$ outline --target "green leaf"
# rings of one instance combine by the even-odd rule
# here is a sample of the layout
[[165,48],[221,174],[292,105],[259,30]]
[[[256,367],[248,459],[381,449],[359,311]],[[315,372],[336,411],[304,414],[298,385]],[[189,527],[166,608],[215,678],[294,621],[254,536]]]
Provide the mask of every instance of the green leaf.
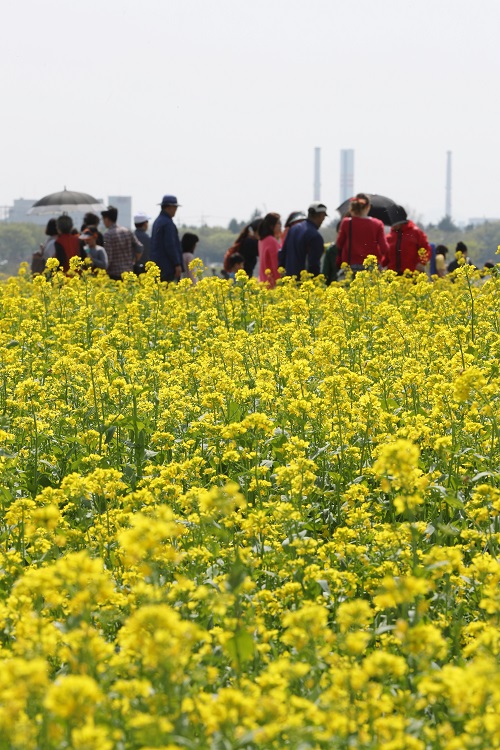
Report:
[[229,655],[240,664],[247,662],[253,658],[255,651],[255,644],[252,635],[246,630],[241,628],[235,632],[234,636],[227,641],[226,648]]
[[240,586],[247,576],[247,571],[245,567],[239,558],[237,558],[231,568],[228,574],[227,579],[226,585],[229,591],[234,592]]
[[113,425],[108,428],[107,429],[105,433],[105,443],[108,444],[112,441],[113,438],[117,428],[116,425]]
[[460,534],[460,530],[454,526],[450,524],[437,524],[439,531],[446,536],[456,536]]
[[484,471],[477,474],[472,478],[471,483],[475,483],[482,479],[483,479],[487,477],[492,477],[496,475],[493,472],[489,471]]
[[463,509],[464,507],[463,503],[461,500],[454,496],[450,495],[447,495],[443,497],[444,502],[449,506],[456,509]]
[[385,401],[387,409],[394,409],[396,408],[401,405],[394,399],[393,398],[389,398],[385,400]]

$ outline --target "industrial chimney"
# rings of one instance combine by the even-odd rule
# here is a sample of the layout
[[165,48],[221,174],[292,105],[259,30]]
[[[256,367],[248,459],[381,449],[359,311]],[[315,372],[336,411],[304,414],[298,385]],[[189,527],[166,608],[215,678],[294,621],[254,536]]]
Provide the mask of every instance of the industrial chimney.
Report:
[[342,149],[340,152],[340,203],[342,203],[353,196],[354,192],[354,149]]

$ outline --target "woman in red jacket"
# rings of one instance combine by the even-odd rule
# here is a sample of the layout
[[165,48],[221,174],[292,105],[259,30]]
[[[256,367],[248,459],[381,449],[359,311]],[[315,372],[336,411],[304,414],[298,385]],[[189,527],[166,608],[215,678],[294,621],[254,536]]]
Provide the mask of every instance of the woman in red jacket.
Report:
[[413,272],[417,271],[425,272],[425,264],[430,260],[431,250],[427,237],[423,231],[407,218],[407,214],[403,206],[398,206],[394,214],[394,218],[390,233],[387,238],[389,249],[387,267],[401,275],[406,270]]
[[364,268],[363,262],[371,254],[376,257],[379,265],[384,265],[389,251],[382,221],[369,216],[370,204],[368,197],[364,193],[359,193],[350,200],[349,215],[342,220],[336,244],[339,250],[339,264],[347,263],[355,273]]

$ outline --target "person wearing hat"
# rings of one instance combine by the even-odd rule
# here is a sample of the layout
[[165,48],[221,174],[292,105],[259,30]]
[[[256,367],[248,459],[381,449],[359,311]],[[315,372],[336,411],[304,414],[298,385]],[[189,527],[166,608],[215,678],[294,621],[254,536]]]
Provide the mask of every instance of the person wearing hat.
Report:
[[327,206],[318,200],[309,205],[307,218],[291,224],[284,243],[278,255],[279,264],[285,268],[285,275],[299,277],[304,269],[315,276],[320,274],[320,263],[324,248],[323,239],[319,230],[327,214]]
[[81,234],[89,226],[96,226],[98,230],[98,239],[97,243],[100,247],[104,245],[104,239],[102,234],[99,229],[99,216],[94,213],[89,211],[90,212],[85,213],[81,227]]
[[150,259],[150,248],[151,238],[147,231],[150,217],[145,212],[138,212],[133,218],[135,227],[134,234],[143,247],[142,254],[139,261],[134,264],[134,272],[139,275],[139,274],[144,273],[146,264]]
[[150,260],[156,263],[161,273],[161,281],[171,282],[180,280],[183,269],[183,263],[181,245],[177,228],[173,220],[179,206],[176,196],[170,195],[165,195],[160,204],[161,210],[153,225],[150,250]]
[[431,257],[431,249],[426,234],[412,222],[408,219],[406,210],[401,206],[397,206],[392,215],[391,230],[387,237],[388,250],[387,257],[387,268],[401,275],[407,270],[411,272],[417,271],[425,272],[425,265]]
[[97,243],[99,234],[98,227],[94,225],[87,225],[78,238],[83,241],[82,255],[82,259],[88,259],[91,261],[93,270],[99,268],[106,270],[108,266],[108,258],[105,249]]
[[118,209],[112,206],[108,206],[108,208],[101,212],[103,222],[107,230],[104,236],[104,245],[108,258],[108,266],[107,271],[110,278],[117,280],[121,280],[123,272],[133,272],[134,263],[141,257],[142,249],[142,245],[137,239],[130,229],[117,225]]

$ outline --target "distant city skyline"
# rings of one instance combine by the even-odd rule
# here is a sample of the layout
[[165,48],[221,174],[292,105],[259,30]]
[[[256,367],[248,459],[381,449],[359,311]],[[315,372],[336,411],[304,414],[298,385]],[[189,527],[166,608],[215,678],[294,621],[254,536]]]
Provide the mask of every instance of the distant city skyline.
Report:
[[[19,198],[13,200],[11,205],[0,206],[0,222],[13,223],[26,223],[46,226],[48,219],[53,215],[44,213],[46,214],[27,213],[42,196],[39,196],[33,199]],[[100,197],[96,200],[106,205],[110,204],[115,206],[118,209],[121,223],[128,227],[132,226],[132,196],[109,196],[107,201],[103,201]],[[84,211],[70,211],[65,212],[73,219],[74,226],[77,227],[83,223]],[[54,211],[53,216],[55,218],[62,212]]]
[[[413,207],[406,205],[415,218],[426,224],[435,224],[449,214],[456,225],[460,226],[476,225],[486,222],[500,221],[500,209],[497,216],[477,216],[457,217],[453,214],[452,205],[453,184],[452,179],[452,152],[446,151],[446,165],[445,186],[443,190],[443,210],[439,218],[433,221],[427,219]],[[334,220],[336,207],[353,194],[362,190],[356,186],[356,178],[354,169],[355,149],[340,149],[340,184],[338,197],[333,208],[329,208],[331,220]],[[0,221],[12,223],[23,222],[45,225],[48,216],[28,215],[28,211],[41,196],[32,199],[16,198],[8,205],[0,206]],[[119,210],[119,223],[132,228],[134,214],[144,210],[133,196],[109,195],[107,200],[103,203],[113,205]],[[195,215],[183,218],[180,210],[177,219],[177,223],[184,224],[192,223],[197,226],[204,224],[211,226],[226,226],[233,219],[244,221],[250,218],[253,211],[259,208],[257,203],[245,216],[228,215],[224,217],[218,217],[220,221],[208,221],[211,217],[202,212],[198,219]],[[314,147],[313,151],[314,157],[312,174],[313,184],[310,201],[323,199],[320,192],[322,175],[321,147]],[[76,226],[82,223],[84,212],[74,212],[73,219]],[[149,214],[152,221],[158,212],[153,209]],[[264,206],[261,213],[265,213],[267,209]],[[104,200],[98,197],[98,201]]]

